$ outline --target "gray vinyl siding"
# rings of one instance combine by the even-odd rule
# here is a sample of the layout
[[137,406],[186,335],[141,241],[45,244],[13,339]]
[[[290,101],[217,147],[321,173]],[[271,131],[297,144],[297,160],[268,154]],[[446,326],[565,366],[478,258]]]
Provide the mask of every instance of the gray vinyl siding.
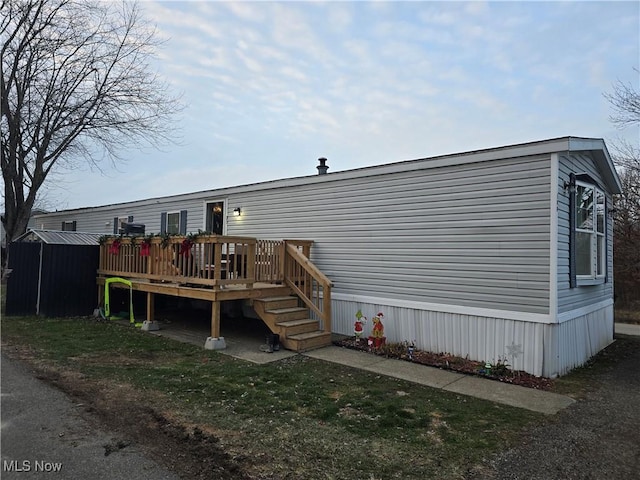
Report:
[[160,233],[160,221],[162,212],[178,212],[182,210],[187,210],[187,232],[196,232],[200,229],[204,229],[203,211],[204,207],[204,198],[193,198],[193,195],[181,195],[177,196],[122,204],[71,210],[46,214],[36,217],[33,228],[42,229],[59,230],[61,222],[75,220],[77,231],[92,233],[113,234],[113,219],[132,216],[134,222],[144,224],[146,233]]
[[596,180],[605,191],[607,206],[612,206],[612,196],[607,190],[602,174],[598,169],[590,156],[585,154],[573,153],[559,155],[558,202],[558,312],[561,313],[598,303],[605,300],[613,298],[613,230],[611,218],[607,218],[607,235],[608,239],[607,250],[607,283],[590,286],[578,286],[570,289],[569,264],[569,194],[563,189],[564,181],[568,181],[570,173],[581,174],[586,173]]
[[313,260],[334,283],[334,292],[432,303],[549,314],[549,265],[550,223],[549,208],[550,158],[546,155],[534,157],[430,168],[427,161],[423,169],[245,193],[240,196],[229,195],[229,207],[242,206],[242,217],[228,218],[228,233],[266,238],[300,238],[314,240]]
[[[44,215],[37,220],[46,228],[59,229],[61,220],[77,220],[77,231],[111,234],[113,218],[133,215],[135,223],[144,223],[148,233],[159,233],[161,212],[188,210],[187,232],[204,229],[204,206],[206,201],[227,201],[226,233],[269,239],[293,238],[314,240],[313,260],[334,283],[334,292],[350,295],[544,314],[549,314],[550,188],[550,155],[546,154],[443,165],[437,161],[425,160],[358,171],[259,184]],[[242,207],[242,217],[231,216],[234,207]]]

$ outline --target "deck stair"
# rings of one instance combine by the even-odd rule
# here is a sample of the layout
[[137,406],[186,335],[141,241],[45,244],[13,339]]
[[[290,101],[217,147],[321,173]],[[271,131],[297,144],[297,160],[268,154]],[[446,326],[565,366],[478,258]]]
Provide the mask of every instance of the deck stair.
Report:
[[287,349],[292,351],[301,352],[323,347],[331,344],[331,333],[322,331],[319,320],[310,319],[309,308],[299,306],[299,299],[295,296],[278,296],[276,297],[258,298],[253,300],[253,307],[256,312],[272,332],[279,335],[281,344]]

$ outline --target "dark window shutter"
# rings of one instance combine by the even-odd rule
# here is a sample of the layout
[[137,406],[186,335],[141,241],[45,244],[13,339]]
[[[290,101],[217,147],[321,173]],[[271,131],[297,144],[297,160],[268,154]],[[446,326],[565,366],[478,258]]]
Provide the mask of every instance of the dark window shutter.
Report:
[[65,227],[66,223],[65,221],[62,221],[61,226],[61,231],[65,231]]
[[160,228],[160,232],[161,234],[165,234],[167,229],[167,212],[161,212]]
[[570,288],[574,288],[577,286],[576,271],[576,240],[575,236],[576,220],[576,206],[575,177],[572,173],[570,183],[573,185],[570,187],[569,202],[569,266]]
[[186,235],[187,231],[187,210],[181,210],[180,213],[180,218],[179,223],[180,221],[179,228],[179,233],[182,235]]
[[76,231],[77,227],[77,221],[73,221],[72,224],[72,231]]
[[119,228],[119,219],[118,217],[114,217],[113,224],[113,234],[116,235],[120,232],[118,232]]

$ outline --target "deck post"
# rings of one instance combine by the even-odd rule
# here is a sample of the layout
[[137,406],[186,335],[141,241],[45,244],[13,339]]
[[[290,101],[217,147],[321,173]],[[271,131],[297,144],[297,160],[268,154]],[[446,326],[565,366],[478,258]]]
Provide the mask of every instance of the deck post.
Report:
[[155,314],[154,303],[154,293],[150,292],[147,292],[146,299],[146,319],[143,323],[142,330],[147,331],[156,331],[160,329],[159,324],[154,319]]
[[147,292],[146,305],[147,315],[146,319],[149,321],[154,321],[155,312],[154,305],[154,294],[151,292]]
[[220,313],[221,301],[212,301],[211,333],[211,336],[207,338],[204,348],[210,350],[218,350],[226,348],[226,344],[224,338],[220,336]]
[[213,301],[212,304],[211,330],[211,337],[216,338],[220,336],[220,301]]

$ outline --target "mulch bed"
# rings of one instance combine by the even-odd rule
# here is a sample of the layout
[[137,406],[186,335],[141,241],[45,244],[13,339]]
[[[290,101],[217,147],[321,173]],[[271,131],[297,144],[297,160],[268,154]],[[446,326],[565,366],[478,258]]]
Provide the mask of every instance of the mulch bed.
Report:
[[355,337],[350,337],[334,341],[335,345],[345,348],[367,352],[376,355],[397,359],[465,374],[478,376],[493,380],[541,390],[551,390],[554,382],[549,378],[535,376],[523,371],[514,371],[498,366],[498,373],[493,369],[489,373],[485,368],[485,363],[463,358],[446,353],[435,353],[414,349],[413,354],[409,357],[407,346],[403,344],[393,343],[387,344],[377,348],[368,347],[367,339],[363,338],[357,343]]

